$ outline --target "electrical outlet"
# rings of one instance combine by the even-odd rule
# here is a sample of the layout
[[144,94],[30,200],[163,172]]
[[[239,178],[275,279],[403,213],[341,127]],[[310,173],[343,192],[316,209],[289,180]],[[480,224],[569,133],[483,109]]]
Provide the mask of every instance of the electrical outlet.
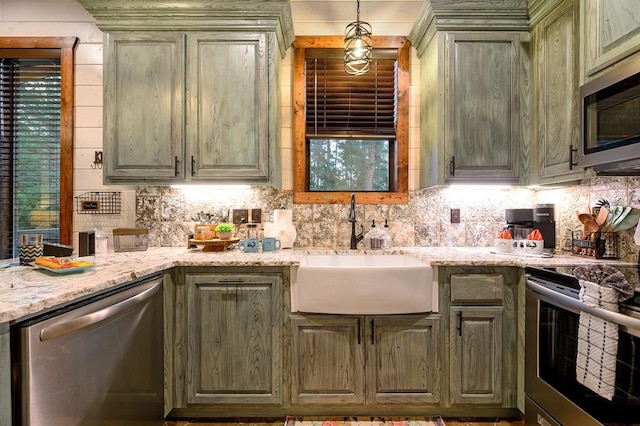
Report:
[[233,217],[232,219],[234,224],[240,224],[247,223],[248,221],[248,209],[233,209]]
[[460,223],[461,220],[460,215],[460,209],[451,209],[450,212],[450,223],[455,224]]
[[260,223],[262,222],[261,217],[262,210],[260,209],[251,209],[251,222],[254,223]]

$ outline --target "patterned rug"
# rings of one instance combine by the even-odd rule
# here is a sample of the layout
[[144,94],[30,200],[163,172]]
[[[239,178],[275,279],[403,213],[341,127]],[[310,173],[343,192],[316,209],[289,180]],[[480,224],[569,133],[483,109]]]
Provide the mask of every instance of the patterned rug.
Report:
[[354,417],[341,417],[337,416],[328,418],[320,417],[287,417],[284,426],[446,426],[441,417],[366,417],[362,416]]

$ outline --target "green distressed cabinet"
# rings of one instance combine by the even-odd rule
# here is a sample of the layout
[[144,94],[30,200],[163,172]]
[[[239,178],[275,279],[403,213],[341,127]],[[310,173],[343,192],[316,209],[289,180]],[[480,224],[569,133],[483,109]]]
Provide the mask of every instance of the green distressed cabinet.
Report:
[[519,278],[517,268],[493,268],[439,267],[440,305],[442,313],[447,318],[448,340],[446,344],[448,352],[445,369],[448,373],[448,404],[453,407],[471,404],[480,407],[499,407],[507,409],[515,409],[517,405],[518,391],[518,301],[518,286]]
[[280,276],[197,273],[186,273],[187,298],[187,338],[190,351],[187,355],[187,369],[188,373],[187,400],[189,404],[233,403],[252,404],[264,403],[277,404],[282,402],[282,297],[281,280]]
[[521,99],[520,81],[521,77],[521,34],[508,32],[445,33],[444,88],[444,146],[445,181],[450,182],[461,180],[494,180],[514,183],[518,181],[518,156],[522,141],[522,128],[520,119]]
[[78,0],[96,20],[96,24],[104,33],[104,164],[103,175],[105,184],[239,183],[281,185],[281,104],[279,87],[281,63],[294,38],[290,4],[287,0],[258,1],[217,0],[213,2],[183,0],[178,9],[173,2],[138,0]]
[[599,76],[631,56],[637,56],[640,52],[640,14],[637,0],[580,0],[582,17],[581,21],[580,36],[582,40],[581,84]]
[[264,416],[270,410],[280,410],[284,403],[283,342],[285,334],[284,305],[283,295],[288,284],[288,268],[232,267],[179,267],[168,271],[164,276],[165,322],[165,415],[188,418],[201,417],[236,417],[254,412]]
[[420,186],[424,187],[461,182],[514,184],[526,182],[528,178],[528,162],[530,114],[530,66],[528,54],[529,26],[526,1],[499,2],[490,7],[482,0],[425,2],[408,36],[420,59]]
[[366,316],[295,314],[291,316],[292,342],[291,403],[305,405],[328,404],[334,406],[344,404],[377,404],[424,405],[437,404],[440,400],[441,327],[438,314],[421,315]]
[[11,378],[11,366],[10,343],[9,323],[2,323],[0,326],[0,425],[12,425],[12,401],[11,397],[12,393]]
[[531,172],[533,176],[531,183],[551,183],[575,180],[585,177],[584,169],[577,167],[581,125],[579,89],[579,0],[541,0],[530,2],[532,18],[533,74],[533,105],[534,103],[532,134],[532,163]]
[[104,73],[104,133],[103,137],[104,161],[103,175],[105,182],[165,181],[170,182],[184,179],[185,87],[185,35],[180,33],[150,32],[114,32],[105,34]]

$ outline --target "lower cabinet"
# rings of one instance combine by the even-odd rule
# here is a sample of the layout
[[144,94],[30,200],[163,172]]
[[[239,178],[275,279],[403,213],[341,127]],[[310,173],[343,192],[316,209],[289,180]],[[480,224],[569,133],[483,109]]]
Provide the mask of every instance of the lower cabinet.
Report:
[[466,403],[479,403],[500,404],[502,400],[502,307],[452,307],[450,311],[451,323],[457,325],[450,328],[450,378],[451,402],[455,404]]
[[10,346],[9,323],[0,323],[0,425],[12,425],[11,415],[12,417],[11,382],[11,367]]
[[449,355],[445,371],[448,371],[448,404],[452,406],[461,406],[469,404],[508,408],[517,407],[518,387],[518,353],[519,349],[517,305],[519,272],[517,268],[482,268],[444,267],[439,269],[440,285],[440,302],[441,312],[448,317],[448,341]]
[[421,405],[438,403],[440,399],[441,348],[440,341],[440,316],[436,314],[423,315],[373,316],[358,316],[302,314],[295,314],[291,317],[292,341],[291,402],[295,404],[390,404]]
[[282,278],[279,274],[218,272],[187,272],[183,275],[184,284],[177,285],[178,303],[183,299],[186,306],[186,312],[176,313],[176,318],[183,317],[186,321],[178,321],[177,334],[183,334],[184,344],[177,346],[178,354],[174,356],[174,380],[180,382],[177,388],[184,386],[184,395],[176,395],[178,407],[195,404],[282,404],[282,312]]

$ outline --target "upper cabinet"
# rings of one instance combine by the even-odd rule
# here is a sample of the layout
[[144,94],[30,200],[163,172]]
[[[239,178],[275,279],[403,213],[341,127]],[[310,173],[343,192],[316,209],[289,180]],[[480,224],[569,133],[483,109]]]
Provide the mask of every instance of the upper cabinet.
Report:
[[531,179],[528,183],[551,183],[579,179],[585,176],[584,169],[577,167],[578,151],[580,140],[579,58],[579,0],[537,0],[530,2],[532,30],[533,86],[532,94],[533,112],[531,162]]
[[179,11],[169,3],[138,0],[80,0],[81,4],[95,17],[97,26],[105,32],[104,77],[104,181],[108,184],[212,182],[280,185],[280,168],[281,110],[278,84],[281,61],[294,38],[289,1],[284,0],[239,2],[230,0],[203,3],[195,0],[182,1]]
[[529,104],[526,100],[530,89],[528,59],[526,54],[529,40],[527,5],[526,1],[494,1],[491,8],[486,8],[486,2],[480,0],[460,2],[433,0],[425,2],[419,19],[414,26],[409,37],[420,58],[420,86],[421,187],[457,182],[518,183],[523,181],[524,161],[521,154],[528,149]]
[[581,67],[581,84],[595,78],[600,73],[627,57],[640,51],[640,0],[581,0],[582,27],[580,33],[583,43],[583,61]]

